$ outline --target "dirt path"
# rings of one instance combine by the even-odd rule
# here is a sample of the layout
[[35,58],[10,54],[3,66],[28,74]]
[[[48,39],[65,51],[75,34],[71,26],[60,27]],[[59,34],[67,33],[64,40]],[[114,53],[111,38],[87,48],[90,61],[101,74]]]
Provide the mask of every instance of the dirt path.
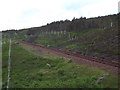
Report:
[[116,74],[118,74],[118,67],[115,67],[108,65],[96,62],[88,60],[84,58],[82,58],[75,56],[68,55],[64,53],[56,51],[57,50],[53,50],[49,48],[40,47],[40,45],[35,45],[30,43],[24,42],[20,42],[23,44],[25,44],[36,48],[42,50],[46,50],[55,54],[59,56],[61,56],[65,58],[69,58],[75,61],[76,63],[81,64],[87,64],[93,67],[98,67],[102,69],[109,71],[107,72],[111,71]]

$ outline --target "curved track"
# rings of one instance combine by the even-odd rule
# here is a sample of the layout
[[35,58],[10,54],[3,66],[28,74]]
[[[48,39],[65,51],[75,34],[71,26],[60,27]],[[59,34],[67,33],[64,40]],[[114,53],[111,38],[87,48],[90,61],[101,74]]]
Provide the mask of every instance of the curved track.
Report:
[[39,49],[39,48],[45,50],[49,50],[47,51],[53,52],[58,55],[63,56],[61,57],[71,58],[77,61],[77,63],[83,64],[81,63],[86,64],[87,64],[87,63],[93,66],[95,66],[100,67],[104,69],[111,70],[116,73],[119,73],[118,70],[120,66],[119,67],[120,63],[120,62],[112,60],[105,59],[96,57],[95,56],[91,56],[83,55],[78,53],[63,49],[49,48],[44,47],[43,45],[31,43],[23,41],[18,41],[18,42],[29,45],[33,46]]
[[[120,62],[119,61],[111,60],[100,58],[94,56],[90,56],[81,54],[71,51],[63,49],[49,48],[47,49],[49,49],[53,50],[57,52],[60,52],[65,54],[74,56],[86,59],[91,61],[98,62],[104,64],[110,65],[116,67],[120,67]],[[40,47],[45,48],[47,47],[42,46],[44,45],[30,43],[28,42],[21,41],[19,42],[25,43],[31,45],[37,46]]]
[[61,52],[65,54],[74,56],[86,59],[91,61],[98,62],[104,64],[110,65],[116,67],[120,67],[120,62],[114,60],[110,60],[96,57],[94,56],[90,56],[77,53],[72,51],[61,49],[57,50],[59,49],[52,48],[52,50],[54,50],[58,52]]

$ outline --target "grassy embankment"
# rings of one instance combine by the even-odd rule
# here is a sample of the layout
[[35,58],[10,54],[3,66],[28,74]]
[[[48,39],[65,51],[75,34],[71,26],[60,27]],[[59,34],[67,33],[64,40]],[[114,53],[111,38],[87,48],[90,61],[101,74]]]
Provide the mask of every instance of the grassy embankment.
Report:
[[0,33],[0,88],[1,90],[2,82],[2,33]]
[[[11,65],[11,74],[10,87],[13,88],[54,88],[95,88],[112,87],[117,87],[117,76],[111,74],[107,77],[103,81],[102,83],[96,84],[96,80],[105,73],[107,72],[97,68],[91,67],[90,67],[87,65],[78,65],[69,59],[64,59],[60,57],[56,56],[53,59],[48,57],[50,56],[48,55],[44,57],[44,52],[42,56],[40,56],[36,55],[35,53],[33,54],[31,50],[32,50],[31,48],[17,43],[16,42],[12,42],[11,59],[12,60]],[[3,63],[2,70],[3,68],[3,88],[5,88],[7,83],[7,70],[8,52],[9,41],[4,41],[7,42],[3,44],[3,51],[2,55]],[[25,49],[26,47],[28,49]],[[25,48],[23,48],[24,46]],[[30,50],[28,50],[29,48]],[[47,54],[49,54],[48,52]]]
[[[72,31],[72,30],[68,32],[65,33],[67,34],[60,34],[58,37],[58,34],[50,34],[40,35],[35,39],[35,43],[39,43],[44,45],[47,46],[51,46],[55,47],[64,48],[69,50],[78,51],[83,54],[92,55],[99,57],[114,59],[118,59],[118,53],[119,55],[118,49],[119,51],[118,42],[118,32],[117,28],[113,28],[115,27],[107,29],[99,28],[93,29],[89,29],[77,31]],[[72,38],[73,37],[75,36],[76,37],[73,41],[69,40],[69,34],[70,34]]]
[[81,53],[94,55],[100,57],[108,58],[113,59],[117,59],[118,57],[119,52],[117,51],[119,50],[118,47],[119,49],[118,44],[118,30],[114,28],[109,28],[111,29],[100,29],[86,30],[79,32],[69,32],[77,36],[78,34],[79,36],[79,41],[75,41],[74,43],[69,43],[63,46],[63,48],[65,48],[71,50],[77,50],[81,52]]
[[[63,48],[75,51],[78,51],[83,54],[92,55],[99,57],[114,59],[118,59],[118,54],[119,56],[120,52],[117,51],[119,50],[118,43],[118,29],[114,27],[105,29],[101,28],[87,29],[76,31],[66,31],[66,33],[58,34],[59,33],[53,34],[54,33],[42,34],[36,33],[32,35],[29,35],[27,34],[29,30],[19,31],[19,33],[12,33],[14,34],[7,33],[2,36],[9,38],[8,37],[16,38],[14,39],[18,40],[22,40],[29,41],[33,43],[42,44],[46,46],[50,46],[54,47]],[[70,38],[72,36],[74,40],[71,41]],[[70,35],[70,37],[68,36]]]

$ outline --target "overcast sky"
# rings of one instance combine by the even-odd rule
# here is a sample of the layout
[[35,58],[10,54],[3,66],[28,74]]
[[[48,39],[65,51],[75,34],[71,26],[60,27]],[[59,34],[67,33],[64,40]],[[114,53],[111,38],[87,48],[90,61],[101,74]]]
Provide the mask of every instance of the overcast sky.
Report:
[[74,18],[72,17],[80,18],[81,16],[89,18],[90,17],[102,16],[112,14],[117,14],[118,12],[118,1],[120,0],[0,0],[0,30],[15,29],[27,28],[31,27],[35,27],[45,25],[48,23],[55,21],[63,20],[68,19],[70,20]]

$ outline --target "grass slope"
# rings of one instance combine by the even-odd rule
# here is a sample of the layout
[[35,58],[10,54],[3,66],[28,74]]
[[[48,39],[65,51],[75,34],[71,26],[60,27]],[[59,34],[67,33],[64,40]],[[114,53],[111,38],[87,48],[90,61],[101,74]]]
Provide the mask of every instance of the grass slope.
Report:
[[[60,58],[59,57],[52,59],[45,58],[44,56],[42,57],[31,53],[25,49],[19,44],[15,42],[12,42],[11,61],[12,59],[11,66],[11,73],[10,88],[100,88],[107,87],[112,88],[117,87],[117,76],[110,74],[102,83],[96,84],[96,80],[102,75],[107,72],[102,70],[101,70],[97,68],[86,66],[88,65],[78,65],[75,63],[71,61],[73,60]],[[8,50],[9,42],[7,41],[6,40],[3,46],[3,68],[2,66],[3,72],[3,88],[7,87],[6,86],[7,80],[7,66],[8,54]]]
[[28,41],[34,43],[42,44],[46,46],[47,47],[52,47],[63,48],[75,51],[77,51],[83,54],[92,55],[99,57],[105,58],[118,60],[118,55],[120,55],[118,44],[118,28],[116,27],[112,27],[110,28],[95,28],[91,29],[75,30],[66,31],[65,33],[56,33],[56,34],[51,33],[45,34],[47,33],[42,34],[35,32],[31,35],[29,35],[26,33],[30,31],[29,30],[19,31],[19,33],[12,32],[10,33],[5,33],[4,32],[3,37],[9,38],[7,37],[11,37],[18,40],[23,40]]
[[104,29],[88,30],[81,32],[77,33],[78,32],[70,32],[74,34],[76,33],[78,35],[78,34],[81,35],[77,41],[73,41],[72,43],[67,43],[62,46],[62,48],[65,48],[71,50],[78,51],[85,54],[92,55],[99,57],[109,58],[112,59],[117,59],[118,61],[118,56],[120,53],[117,51],[119,50],[118,47],[119,49],[118,44],[118,31],[116,27],[116,29],[114,28],[110,28],[108,29]]

